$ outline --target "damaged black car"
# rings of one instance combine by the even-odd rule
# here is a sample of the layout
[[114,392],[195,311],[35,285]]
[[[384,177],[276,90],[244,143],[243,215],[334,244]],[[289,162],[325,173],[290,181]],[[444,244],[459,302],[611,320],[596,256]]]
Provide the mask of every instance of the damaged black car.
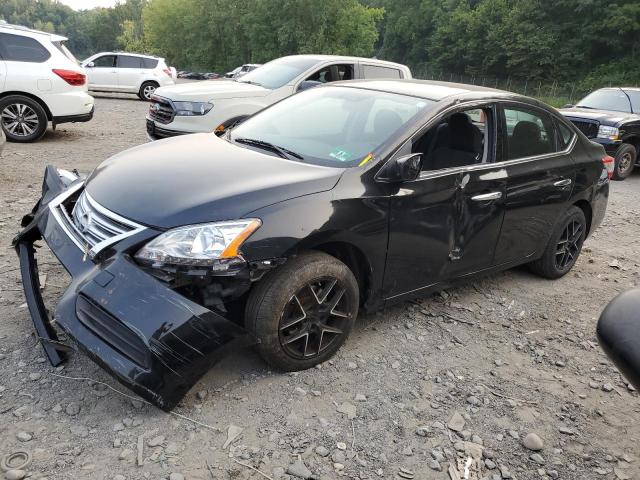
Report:
[[[262,111],[224,135],[197,134],[155,142],[125,151],[100,164],[87,178],[48,166],[41,199],[23,221],[23,229],[13,242],[20,258],[25,297],[38,335],[52,364],[64,361],[58,329],[121,382],[160,408],[171,409],[220,356],[238,345],[252,343],[267,362],[281,370],[304,370],[330,358],[343,345],[359,313],[430,293],[476,276],[524,264],[550,280],[565,275],[576,262],[586,237],[600,225],[605,213],[614,160],[556,111],[535,100],[502,91],[464,85],[416,81],[357,81],[331,84],[299,93]],[[40,294],[35,247],[42,239],[73,278],[50,319]]]

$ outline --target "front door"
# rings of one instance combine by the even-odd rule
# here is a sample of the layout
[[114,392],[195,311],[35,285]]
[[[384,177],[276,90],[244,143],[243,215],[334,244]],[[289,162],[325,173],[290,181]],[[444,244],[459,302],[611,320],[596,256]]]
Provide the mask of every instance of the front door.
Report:
[[[386,297],[390,298],[429,287],[491,266],[503,216],[503,203],[506,190],[506,177],[499,166],[493,163],[497,157],[497,112],[493,105],[479,105],[472,108],[461,107],[445,116],[434,126],[415,136],[411,143],[411,153],[423,153],[423,170],[417,180],[400,185],[390,200],[390,229],[385,284]],[[398,154],[409,153],[406,144]]]
[[504,203],[505,213],[502,230],[496,252],[496,264],[503,264],[523,261],[543,251],[559,216],[568,206],[575,179],[575,167],[569,151],[574,139],[571,135],[564,137],[557,132],[555,123],[547,112],[532,107],[515,104],[504,104],[501,116],[504,127],[503,143],[505,152],[505,169],[508,178],[506,196]]
[[108,90],[117,89],[118,83],[118,77],[116,67],[116,55],[103,55],[93,60],[92,62],[95,66],[86,68],[90,88],[99,89],[106,89]]

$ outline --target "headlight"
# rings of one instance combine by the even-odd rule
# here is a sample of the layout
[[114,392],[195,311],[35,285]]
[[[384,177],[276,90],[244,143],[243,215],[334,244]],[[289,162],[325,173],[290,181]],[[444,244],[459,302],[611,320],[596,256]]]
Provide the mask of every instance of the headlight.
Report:
[[244,219],[236,221],[232,221],[186,226],[170,230],[160,235],[140,249],[134,257],[145,263],[156,263],[176,265],[203,266],[210,266],[215,265],[226,259],[241,259],[239,249],[245,240],[261,226],[261,221],[257,219]]
[[597,138],[605,138],[613,140],[619,140],[619,130],[617,127],[605,126],[601,125],[598,130]]
[[175,107],[177,116],[200,116],[204,115],[210,111],[213,107],[213,103],[203,102],[195,102],[175,101],[173,103]]

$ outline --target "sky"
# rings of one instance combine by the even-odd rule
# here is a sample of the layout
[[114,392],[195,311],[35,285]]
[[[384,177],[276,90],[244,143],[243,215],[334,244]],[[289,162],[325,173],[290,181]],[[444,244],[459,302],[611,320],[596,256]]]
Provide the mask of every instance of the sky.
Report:
[[59,2],[67,5],[76,10],[86,9],[90,9],[96,7],[110,7],[116,4],[116,0],[59,0]]

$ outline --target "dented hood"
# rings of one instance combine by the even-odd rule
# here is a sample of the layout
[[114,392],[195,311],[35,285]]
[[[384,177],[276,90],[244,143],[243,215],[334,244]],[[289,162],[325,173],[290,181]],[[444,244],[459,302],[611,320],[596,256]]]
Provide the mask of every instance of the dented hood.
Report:
[[149,143],[115,155],[97,167],[87,180],[87,192],[101,205],[120,215],[142,224],[162,228],[240,218],[260,208],[289,199],[332,189],[344,170],[306,164],[277,157],[231,143],[212,134],[193,134]]
[[264,97],[271,93],[272,91],[257,85],[229,80],[210,80],[196,82],[184,83],[158,88],[155,92],[156,95],[176,101],[211,101],[217,99]]

